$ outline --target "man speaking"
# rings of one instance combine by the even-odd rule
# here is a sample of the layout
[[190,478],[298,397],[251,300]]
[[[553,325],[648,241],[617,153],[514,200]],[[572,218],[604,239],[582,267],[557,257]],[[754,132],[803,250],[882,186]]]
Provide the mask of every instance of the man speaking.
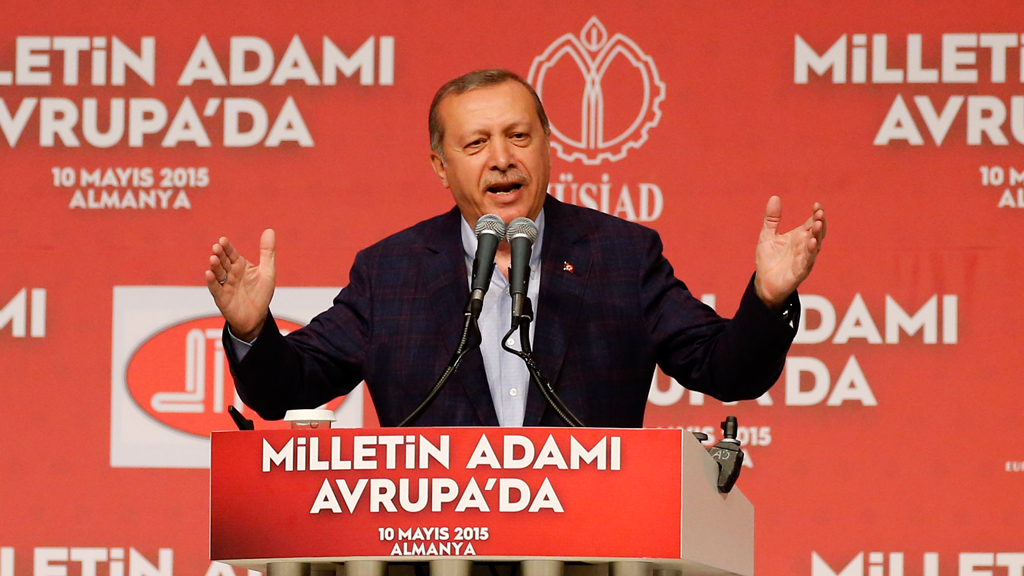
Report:
[[[480,70],[448,82],[436,93],[429,114],[432,165],[443,185],[451,191],[457,208],[387,238],[357,254],[348,285],[336,298],[333,306],[287,337],[281,335],[269,309],[276,281],[274,230],[263,232],[258,264],[244,259],[225,237],[213,246],[205,281],[226,321],[225,346],[240,398],[265,419],[280,419],[288,409],[316,407],[347,393],[365,379],[382,426],[394,426],[406,419],[429,393],[460,341],[478,240],[473,231],[482,215],[493,214],[506,224],[521,216],[535,221],[538,234],[528,262],[527,295],[534,305],[533,358],[566,406],[588,426],[641,427],[655,364],[686,387],[725,401],[758,398],[777,380],[796,330],[799,308],[795,290],[810,272],[825,235],[825,213],[817,203],[804,225],[780,235],[781,200],[770,198],[755,255],[755,272],[733,320],[724,319],[693,297],[665,259],[657,232],[590,209],[563,204],[547,194],[550,169],[549,124],[538,96],[524,80],[505,70]],[[457,371],[418,420],[418,425],[563,425],[532,381],[523,360],[502,348],[522,349],[516,335],[502,342],[512,319],[508,274],[512,254],[508,242],[500,242],[479,315],[481,346],[468,352]]]

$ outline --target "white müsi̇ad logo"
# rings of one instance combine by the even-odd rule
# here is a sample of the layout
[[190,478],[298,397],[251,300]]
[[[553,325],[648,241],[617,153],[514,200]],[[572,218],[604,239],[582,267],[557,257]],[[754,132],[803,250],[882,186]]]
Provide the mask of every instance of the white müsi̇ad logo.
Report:
[[[552,145],[559,157],[569,161],[579,160],[588,165],[596,165],[605,160],[618,161],[625,157],[629,149],[638,148],[647,140],[649,129],[657,125],[661,118],[660,103],[665,99],[665,84],[661,81],[653,59],[642,51],[633,40],[617,32],[610,39],[604,26],[595,16],[590,18],[578,37],[568,33],[559,38],[533,61],[528,78],[541,99],[545,99],[544,87],[550,71],[565,57],[571,58],[582,74],[584,81],[579,139],[570,137],[551,122]],[[603,83],[609,68],[621,56],[638,72],[642,83],[642,99],[635,117],[627,116],[628,124],[624,130],[609,130],[613,134],[606,134],[606,114],[617,110],[606,110],[606,91],[609,87]]]

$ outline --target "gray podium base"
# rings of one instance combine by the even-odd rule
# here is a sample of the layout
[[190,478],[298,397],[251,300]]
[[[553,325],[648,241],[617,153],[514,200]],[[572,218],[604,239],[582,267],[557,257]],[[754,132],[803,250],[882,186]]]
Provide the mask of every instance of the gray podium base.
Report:
[[473,560],[455,559],[438,559],[438,560],[429,560],[430,576],[471,576],[473,565]]
[[521,572],[522,576],[563,576],[564,561],[556,560],[525,560],[520,562]]
[[267,564],[267,576],[311,576],[311,564],[304,562],[272,562]]
[[352,560],[338,565],[336,576],[386,576],[388,572],[388,563],[383,561],[371,560]]
[[609,563],[610,568],[609,570],[610,576],[653,576],[654,565],[652,563],[640,561],[614,561]]

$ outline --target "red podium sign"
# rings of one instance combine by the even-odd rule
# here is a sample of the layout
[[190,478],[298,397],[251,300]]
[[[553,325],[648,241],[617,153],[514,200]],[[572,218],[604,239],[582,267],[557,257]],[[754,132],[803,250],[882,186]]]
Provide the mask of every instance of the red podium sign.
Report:
[[[413,556],[681,558],[683,430],[575,429],[424,428],[413,429],[217,432],[212,437],[211,496],[211,559],[219,560]],[[628,526],[643,526],[643,530],[622,529]]]

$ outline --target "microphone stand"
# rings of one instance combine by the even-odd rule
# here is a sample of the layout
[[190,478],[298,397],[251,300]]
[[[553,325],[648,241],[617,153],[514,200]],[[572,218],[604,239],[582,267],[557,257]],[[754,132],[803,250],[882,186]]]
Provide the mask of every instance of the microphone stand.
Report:
[[477,320],[477,315],[472,311],[474,301],[472,297],[464,312],[465,320],[460,340],[456,350],[443,373],[422,403],[407,417],[400,423],[398,427],[408,427],[415,423],[422,414],[427,410],[452,374],[456,371],[466,353],[480,345],[482,339]]
[[567,407],[554,390],[549,380],[543,375],[533,359],[529,328],[533,318],[532,304],[530,298],[524,296],[523,313],[519,320],[518,328],[520,332],[520,338],[522,351],[518,351],[508,346],[507,341],[517,328],[513,326],[502,339],[503,349],[518,356],[523,360],[527,367],[532,379],[537,385],[545,399],[563,421],[570,427],[584,427],[583,422]]

